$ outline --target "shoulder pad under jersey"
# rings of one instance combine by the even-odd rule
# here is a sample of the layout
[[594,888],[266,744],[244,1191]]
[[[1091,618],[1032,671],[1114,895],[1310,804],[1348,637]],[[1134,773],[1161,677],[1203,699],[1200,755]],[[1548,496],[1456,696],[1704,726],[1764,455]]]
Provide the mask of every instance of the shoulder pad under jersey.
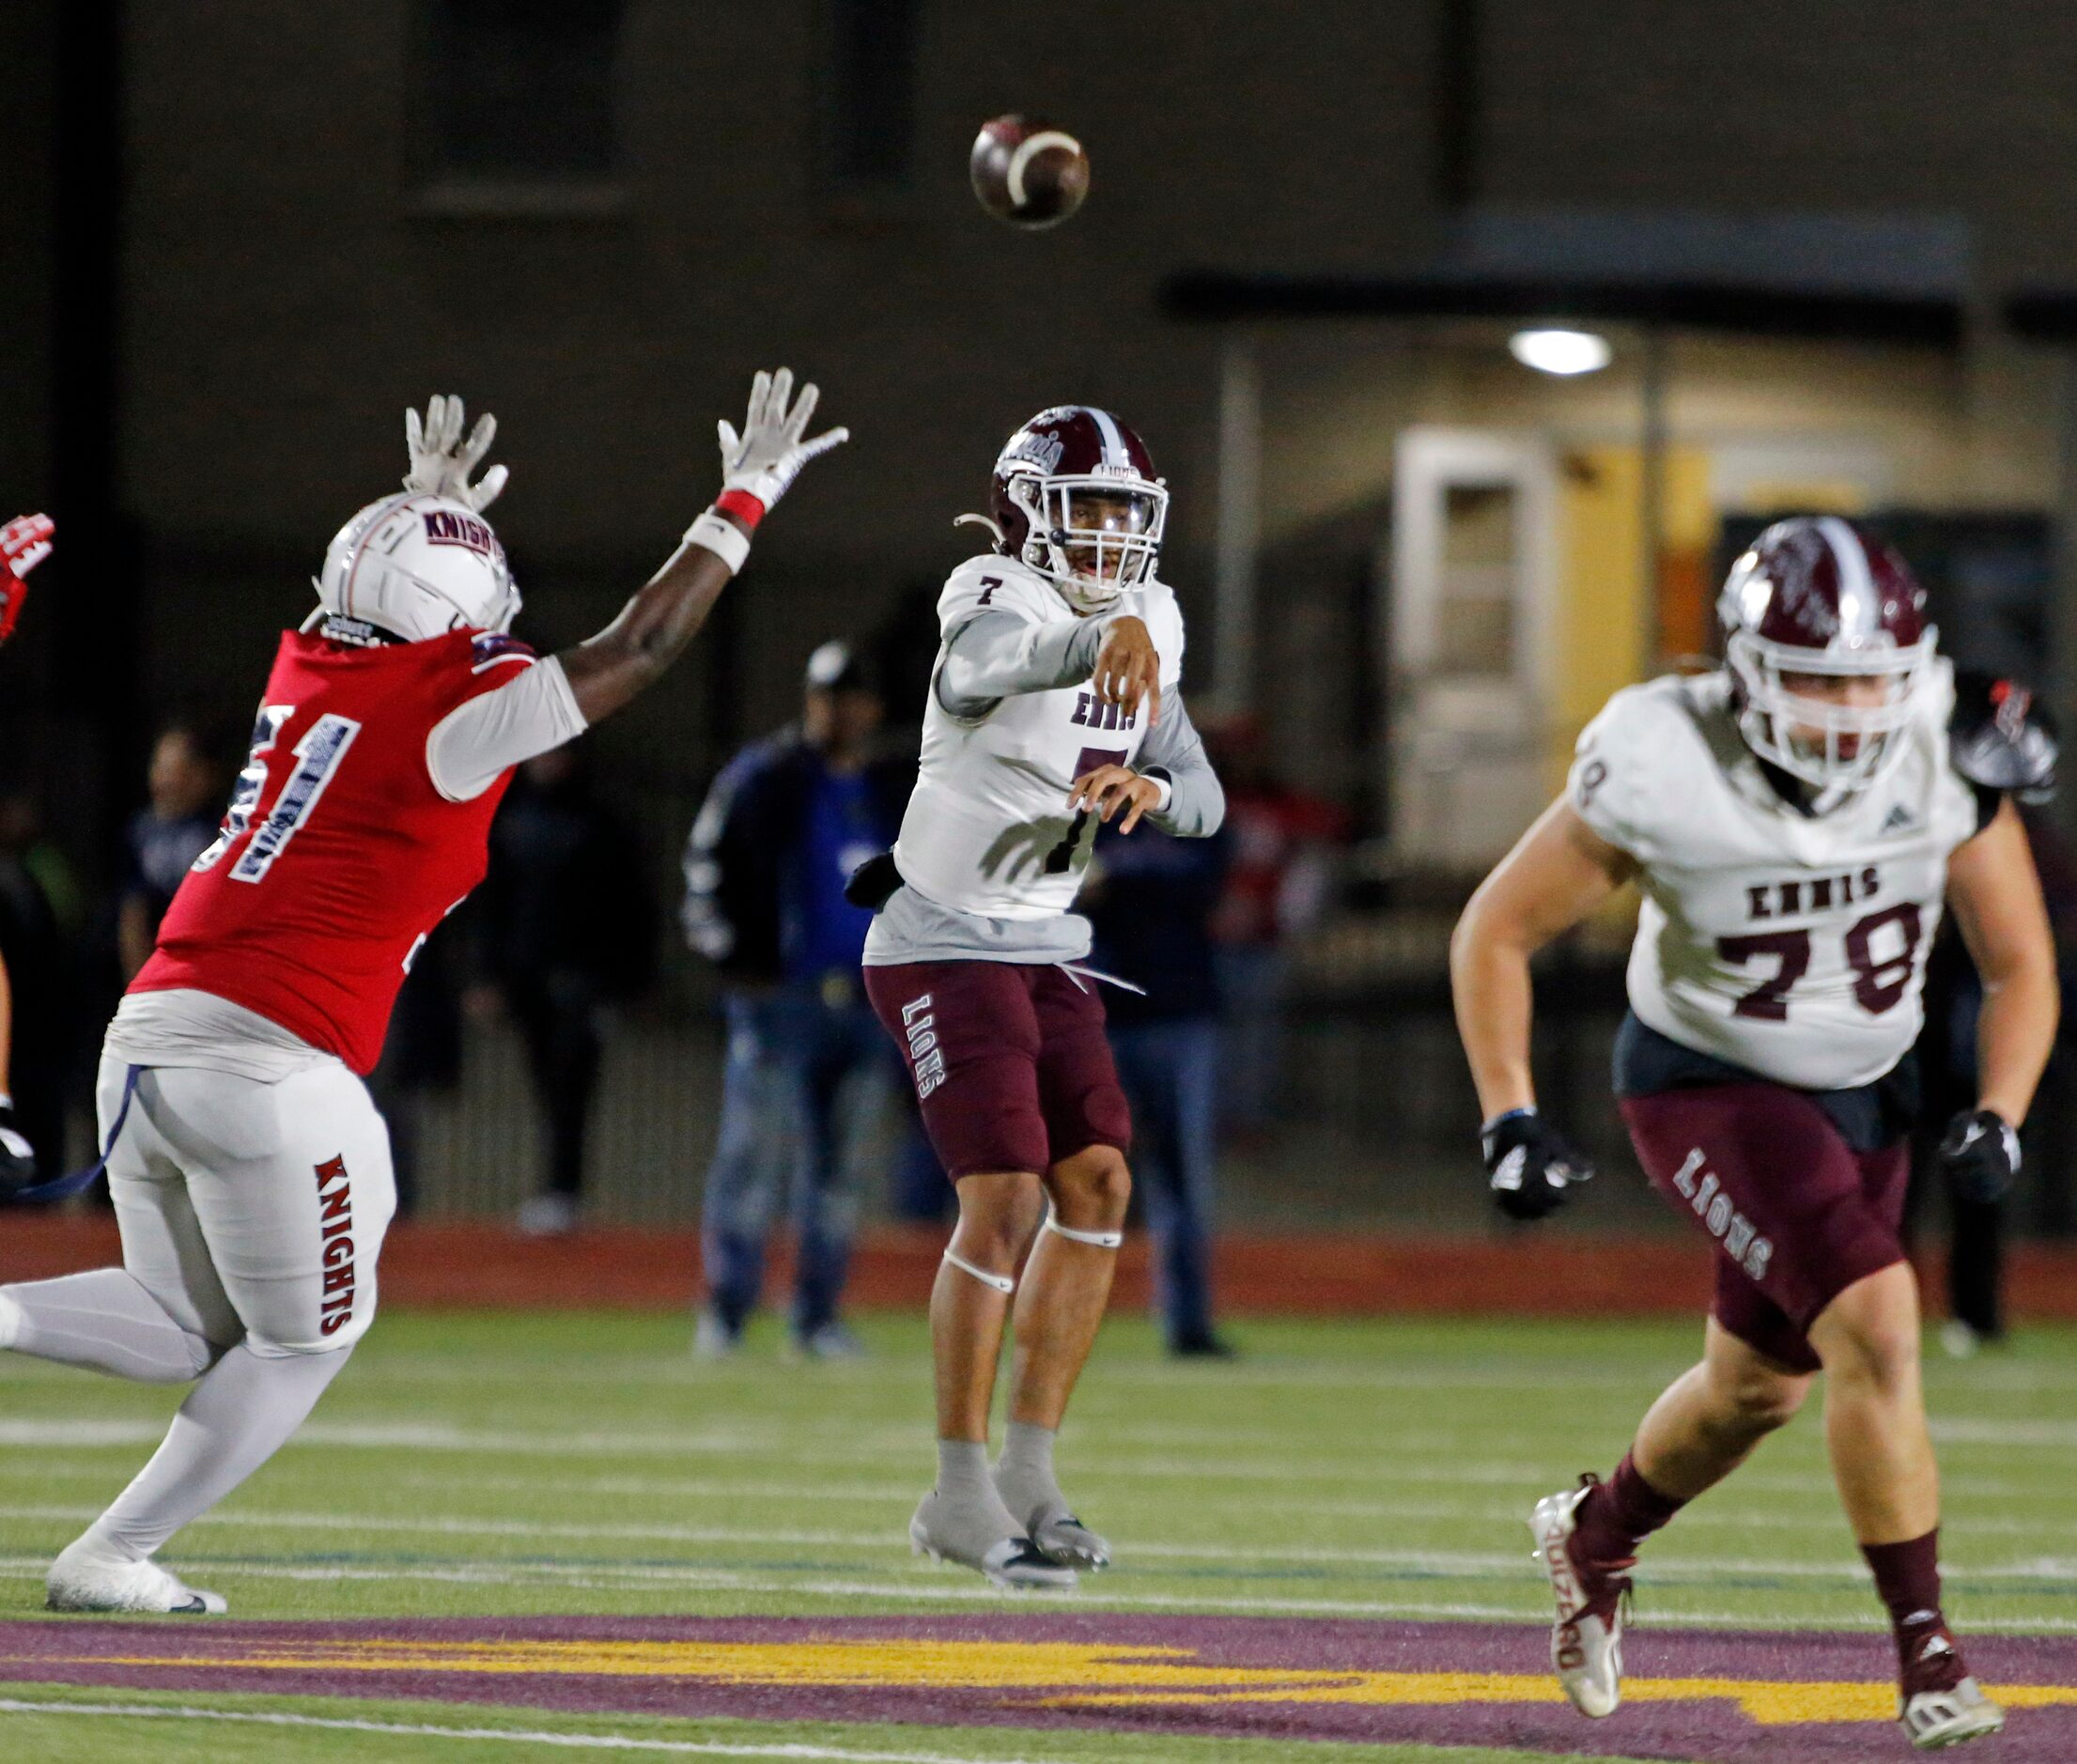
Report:
[[522,660],[530,663],[536,658],[536,652],[523,641],[504,633],[482,631],[473,635],[471,658],[473,671],[479,672],[486,667],[499,661]]
[[1955,677],[1955,701],[1949,727],[1949,751],[1954,769],[1971,783],[1988,789],[2008,791],[2028,801],[2045,800],[2054,790],[2059,737],[2054,717],[2030,689],[2015,681],[1985,673],[1958,672]]

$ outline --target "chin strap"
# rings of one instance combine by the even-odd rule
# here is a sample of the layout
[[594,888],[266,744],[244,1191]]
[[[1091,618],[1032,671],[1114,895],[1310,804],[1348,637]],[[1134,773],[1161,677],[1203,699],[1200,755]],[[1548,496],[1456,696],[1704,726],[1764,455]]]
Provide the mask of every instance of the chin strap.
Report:
[[1015,1292],[1016,1282],[1013,1277],[992,1273],[966,1260],[948,1247],[942,1254],[943,1261],[1005,1295]]
[[1065,1227],[1059,1222],[1056,1211],[1049,1206],[1044,1229],[1071,1241],[1105,1249],[1115,1250],[1121,1247],[1124,1242],[1123,1231],[1091,1231]]

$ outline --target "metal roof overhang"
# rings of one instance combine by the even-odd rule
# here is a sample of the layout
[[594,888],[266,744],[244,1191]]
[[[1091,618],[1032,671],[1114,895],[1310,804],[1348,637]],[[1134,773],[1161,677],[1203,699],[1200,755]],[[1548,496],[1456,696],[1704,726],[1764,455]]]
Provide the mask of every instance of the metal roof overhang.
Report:
[[[1710,282],[1632,283],[1577,279],[1311,276],[1231,273],[1204,271],[1177,273],[1162,286],[1163,313],[1180,321],[1220,323],[1349,318],[1416,320],[1513,319],[1642,324],[1777,339],[1878,343],[1946,350],[1959,349],[1965,326],[1961,300],[1938,296],[1775,289]],[[2077,339],[2077,294],[2060,298],[2068,329],[2057,335]]]

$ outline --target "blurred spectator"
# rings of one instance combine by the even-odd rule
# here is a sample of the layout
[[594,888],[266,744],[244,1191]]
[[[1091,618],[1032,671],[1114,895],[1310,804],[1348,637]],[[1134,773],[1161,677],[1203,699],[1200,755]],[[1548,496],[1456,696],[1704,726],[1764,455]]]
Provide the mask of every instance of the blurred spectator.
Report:
[[38,864],[39,823],[33,801],[22,792],[0,793],[0,963],[6,969],[5,1021],[0,1031],[0,1091],[11,1095],[15,1128],[28,1142],[44,1175],[63,1168],[65,1107],[78,1025],[69,942]]
[[1222,1122],[1246,1136],[1265,1133],[1279,1111],[1289,943],[1315,926],[1327,903],[1330,849],[1345,836],[1344,817],[1336,806],[1287,787],[1272,770],[1264,733],[1257,720],[1243,715],[1206,727],[1207,739],[1227,791],[1226,829],[1231,854],[1224,892],[1214,919],[1224,1027],[1220,1091]]
[[798,1243],[792,1329],[796,1345],[810,1355],[842,1357],[859,1351],[838,1314],[855,1225],[860,1158],[892,1087],[894,1070],[883,1032],[862,993],[860,961],[871,914],[843,898],[851,871],[892,843],[914,774],[910,762],[876,756],[884,703],[863,658],[844,642],[825,642],[809,659],[801,721],[741,751],[716,779],[686,847],[684,926],[690,945],[719,967],[729,1034],[722,1114],[703,1208],[703,1257],[708,1292],[696,1345],[710,1355],[732,1352],[760,1295],[765,1250],[782,1173],[789,1174]]
[[586,1133],[601,1062],[607,1007],[644,991],[653,977],[655,925],[653,906],[633,830],[594,794],[585,749],[565,746],[523,765],[491,828],[489,870],[481,895],[477,920],[488,978],[520,1029],[548,1137],[548,1186],[521,1206],[518,1226],[528,1234],[548,1235],[574,1230],[580,1215]]
[[117,906],[117,945],[124,983],[133,978],[152,952],[159,925],[180,883],[196,858],[215,840],[224,812],[225,788],[221,769],[211,755],[211,746],[196,724],[178,720],[163,728],[154,743],[147,773],[148,805],[132,817],[126,831],[126,872]]
[[[1942,923],[1928,960],[1924,997],[1925,1021],[1915,1049],[1922,1097],[1913,1141],[1914,1218],[1930,1204],[1944,1206],[1951,1222],[1946,1272],[1948,1319],[1941,1333],[1944,1349],[1956,1358],[2003,1342],[2007,1328],[2004,1291],[2007,1217],[2018,1194],[1992,1202],[1967,1200],[1945,1190],[1934,1204],[1926,1192],[1939,1183],[1938,1147],[1954,1115],[1976,1106],[1978,1015],[1984,999],[1981,981],[1952,919]],[[2077,944],[2077,867],[2067,845],[2039,811],[2021,808],[2056,939],[2065,998],[2077,983],[2071,955]],[[2024,1150],[2021,1182],[2040,1187],[2068,1178],[2069,1162],[2052,1128],[2057,1113],[2068,1115],[2069,1039],[2059,1029],[2057,1047],[2023,1136]]]
[[1216,1188],[1220,999],[1211,927],[1224,890],[1231,847],[1225,831],[1207,839],[1177,839],[1144,822],[1127,836],[1106,828],[1098,840],[1083,905],[1095,930],[1092,965],[1146,989],[1144,995],[1114,988],[1106,997],[1109,1036],[1134,1122],[1133,1168],[1156,1245],[1155,1294],[1170,1354],[1229,1358],[1232,1350],[1215,1333],[1212,1311],[1211,1234]]
[[442,926],[425,942],[399,993],[380,1060],[367,1082],[389,1130],[399,1218],[414,1214],[420,1192],[421,1149],[427,1106],[432,1095],[451,1091],[459,1084],[462,1069],[462,972],[460,926]]

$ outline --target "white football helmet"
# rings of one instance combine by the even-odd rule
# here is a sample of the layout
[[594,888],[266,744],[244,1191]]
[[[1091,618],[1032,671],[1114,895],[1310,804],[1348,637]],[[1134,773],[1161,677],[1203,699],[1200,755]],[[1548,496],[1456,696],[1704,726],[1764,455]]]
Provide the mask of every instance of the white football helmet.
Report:
[[321,575],[315,582],[323,613],[406,642],[424,641],[461,628],[506,631],[521,605],[502,545],[487,521],[462,502],[421,492],[406,492],[367,505],[350,518],[331,542]]

